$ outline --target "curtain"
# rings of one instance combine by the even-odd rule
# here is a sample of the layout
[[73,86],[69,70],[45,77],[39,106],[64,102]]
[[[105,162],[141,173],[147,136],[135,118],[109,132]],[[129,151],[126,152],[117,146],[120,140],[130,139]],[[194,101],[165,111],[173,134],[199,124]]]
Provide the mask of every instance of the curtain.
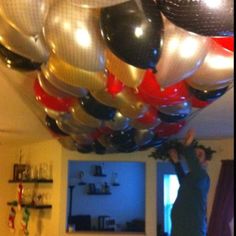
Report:
[[213,207],[209,223],[208,232],[208,236],[231,236],[230,223],[232,219],[234,216],[234,160],[223,160],[220,172],[220,174],[216,190],[215,198],[214,200]]

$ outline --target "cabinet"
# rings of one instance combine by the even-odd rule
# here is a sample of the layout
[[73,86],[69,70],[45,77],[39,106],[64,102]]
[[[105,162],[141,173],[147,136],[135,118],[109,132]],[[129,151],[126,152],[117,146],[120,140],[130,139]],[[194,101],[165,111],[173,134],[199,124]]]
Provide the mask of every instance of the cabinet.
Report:
[[[34,184],[34,186],[30,186],[30,189],[32,189],[32,191],[40,184],[48,184],[53,183],[53,180],[51,179],[29,179],[25,180],[21,180],[23,181],[17,180],[8,180],[8,183],[13,183],[18,184],[22,183],[22,185],[29,184]],[[52,205],[50,204],[45,204],[40,201],[38,202],[36,202],[34,198],[37,195],[32,195],[31,197],[31,201],[28,203],[24,203],[24,200],[21,204],[21,207],[25,207],[35,209],[48,209],[52,208]],[[17,206],[18,204],[19,203],[15,200],[7,202],[7,205],[12,206]]]

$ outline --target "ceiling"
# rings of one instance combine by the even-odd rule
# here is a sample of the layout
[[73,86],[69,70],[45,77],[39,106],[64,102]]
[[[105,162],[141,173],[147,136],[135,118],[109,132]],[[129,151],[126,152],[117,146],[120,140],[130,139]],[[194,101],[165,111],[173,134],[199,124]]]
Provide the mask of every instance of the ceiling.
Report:
[[[17,145],[26,144],[39,141],[51,139],[53,136],[43,124],[45,116],[44,112],[41,107],[34,98],[33,87],[33,78],[36,73],[24,74],[8,68],[4,65],[0,64],[0,125],[0,145],[8,144],[13,145]],[[194,111],[194,113],[188,123],[181,132],[176,136],[181,138],[189,127],[193,127],[196,131],[197,138],[202,139],[210,139],[233,138],[234,134],[233,128],[234,124],[233,120],[234,114],[234,106],[233,102],[234,90],[232,87],[229,91],[216,101],[204,109]]]

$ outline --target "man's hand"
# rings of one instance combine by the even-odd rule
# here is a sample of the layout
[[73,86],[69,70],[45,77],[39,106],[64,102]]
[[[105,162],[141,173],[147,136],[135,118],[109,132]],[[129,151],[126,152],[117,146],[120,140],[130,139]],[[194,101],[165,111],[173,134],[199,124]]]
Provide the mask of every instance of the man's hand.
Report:
[[179,161],[178,153],[176,149],[174,148],[172,148],[168,150],[168,154],[170,159],[173,163],[178,163]]
[[189,129],[186,134],[184,140],[183,144],[186,146],[188,146],[193,142],[195,135],[195,130],[193,129]]

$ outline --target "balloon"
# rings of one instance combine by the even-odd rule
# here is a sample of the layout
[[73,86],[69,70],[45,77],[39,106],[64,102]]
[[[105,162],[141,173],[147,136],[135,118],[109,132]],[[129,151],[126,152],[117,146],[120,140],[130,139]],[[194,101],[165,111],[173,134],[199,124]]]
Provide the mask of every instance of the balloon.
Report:
[[89,145],[93,143],[94,141],[93,137],[92,137],[91,133],[85,133],[73,134],[72,132],[71,136],[76,142],[77,144],[84,145]]
[[106,121],[104,122],[104,126],[105,126],[111,129],[112,130],[124,130],[128,128],[130,123],[130,118],[126,117],[124,117],[118,110],[115,114],[115,115],[112,120]]
[[230,36],[232,37],[212,37],[212,41],[213,40],[219,44],[223,47],[231,51],[234,51],[234,36]]
[[79,4],[75,1],[65,0],[63,1],[57,1],[50,9],[45,23],[44,32],[45,39],[53,53],[57,55],[68,63],[76,67],[89,71],[103,71],[105,68],[105,61],[103,40],[99,31],[99,23],[94,10],[79,7]]
[[141,146],[140,149],[140,151],[146,150],[150,148],[157,148],[161,146],[166,140],[165,138],[158,138],[155,134],[154,136],[150,142],[146,144]]
[[47,61],[49,56],[49,53],[44,40],[42,34],[36,40],[32,37],[26,36],[20,33],[11,26],[0,16],[0,43],[13,52],[20,55],[33,61],[42,63]]
[[69,136],[65,137],[62,137],[58,139],[58,140],[64,148],[69,150],[73,151],[77,150],[77,146],[78,146],[74,140]]
[[140,130],[142,129],[138,130],[136,130],[134,139],[135,143],[139,146],[142,146],[147,144],[151,142],[155,134],[154,131],[147,129]]
[[[71,108],[71,113],[74,119],[77,120],[87,126],[95,128],[98,128],[102,126],[102,120],[100,120],[98,119],[86,112],[80,103],[81,102],[76,102]],[[97,112],[99,112],[98,110]]]
[[93,130],[93,128],[85,126],[72,119],[70,120],[56,120],[57,126],[64,132],[71,135],[80,135],[82,133],[91,133]]
[[158,6],[166,17],[171,21],[178,26],[187,30],[201,35],[210,36],[228,36],[232,35],[234,31],[233,26],[234,1],[230,0],[214,0],[212,1],[208,0],[196,1],[192,0],[188,1],[170,0],[166,0],[164,1],[159,1]]
[[64,120],[71,119],[71,114],[68,112],[61,112],[50,109],[46,107],[45,106],[44,110],[47,115],[51,118],[55,120],[60,120],[60,119]]
[[41,63],[35,62],[32,61],[11,51],[9,50],[1,44],[0,45],[0,60],[9,68],[14,69],[25,72],[27,71],[31,71],[39,69],[41,65]]
[[52,96],[59,97],[70,97],[71,95],[62,91],[63,90],[58,89],[49,82],[44,76],[42,72],[38,72],[37,74],[37,78],[42,89],[47,93]]
[[77,151],[81,153],[91,153],[93,150],[93,146],[91,145],[77,145]]
[[70,65],[54,54],[51,54],[48,61],[46,65],[46,69],[53,74],[61,81],[72,86],[75,86],[88,89],[89,90],[96,90],[105,89],[106,85],[106,76],[105,72],[92,72],[84,70],[81,69]]
[[201,90],[212,90],[224,87],[228,85],[233,81],[234,77],[234,53],[222,47],[218,44],[212,40],[212,43],[208,53],[203,63],[197,71],[190,78],[186,79],[187,83]]
[[105,154],[106,152],[106,147],[103,146],[99,141],[95,140],[94,144],[93,142],[93,147],[96,154]]
[[186,123],[186,121],[184,120],[179,121],[174,123],[163,122],[158,126],[154,130],[157,137],[161,138],[168,137],[172,135],[176,134],[183,128]]
[[201,100],[194,96],[190,96],[190,101],[192,105],[192,107],[199,108],[203,108],[211,104],[212,101],[205,101]]
[[179,114],[173,115],[167,114],[160,112],[159,111],[159,116],[161,120],[161,121],[169,123],[175,123],[186,118],[189,115],[187,114]]
[[[109,49],[118,57],[125,62],[136,67],[144,69],[149,68],[154,68],[160,56],[162,36],[163,24],[162,18],[160,12],[157,10],[155,15],[149,14],[149,10],[141,11],[135,1],[130,1],[118,5],[102,9],[101,12],[100,22],[102,35]],[[153,9],[153,4],[150,4],[149,9]]]
[[69,112],[69,108],[72,106],[75,101],[75,99],[70,97],[61,98],[59,97],[55,97],[48,94],[43,90],[39,83],[38,79],[35,79],[34,86],[34,91],[36,99],[39,102],[44,106],[48,108],[56,111]]
[[57,125],[56,121],[52,118],[50,116],[46,115],[45,119],[45,123],[46,127],[50,129],[53,133],[58,135],[67,136],[68,134],[62,131]]
[[122,145],[117,147],[118,152],[129,153],[137,151],[139,148],[139,147],[134,141],[132,142],[131,142],[126,145]]
[[107,70],[108,75],[107,76],[106,91],[113,96],[114,96],[118,93],[122,91],[124,87],[124,84],[119,80],[111,73],[108,71]]
[[45,65],[42,65],[41,67],[41,71],[44,76],[44,78],[48,80],[53,86],[62,91],[66,93],[72,95],[70,96],[81,97],[87,95],[88,91],[87,89],[78,87],[79,86],[74,86],[64,82],[64,81],[59,79],[53,74],[48,70],[47,69]]
[[119,131],[113,131],[109,136],[111,143],[117,147],[117,146],[128,145],[129,145],[129,143],[134,141],[135,129],[131,128],[131,129]]
[[111,51],[107,50],[106,51],[107,65],[106,63],[107,68],[115,77],[116,78],[121,81],[127,86],[132,88],[136,88],[141,82],[143,78],[145,71],[145,70],[135,67],[124,62],[114,55]]
[[156,127],[161,121],[160,120],[158,116],[158,113],[157,109],[153,107],[149,107],[148,111],[141,117],[133,120],[132,121],[130,125],[135,128],[138,129],[148,129]]
[[128,1],[130,0],[91,0],[93,1],[89,0],[81,0],[83,1],[79,1],[78,3],[80,7],[89,8],[102,8],[118,4]]
[[215,100],[223,95],[228,89],[228,85],[227,87],[215,90],[209,90],[211,91],[205,90],[199,90],[194,88],[190,86],[189,85],[189,89],[190,93],[198,99],[204,101],[210,101]]
[[20,32],[29,36],[33,36],[38,35],[41,33],[43,25],[49,9],[49,5],[47,0],[10,0],[6,1],[4,0],[0,0],[0,13],[9,23],[10,24]]
[[145,74],[144,78],[142,82],[138,88],[138,96],[145,102],[151,105],[155,106],[164,105],[168,105],[177,104],[188,99],[189,95],[188,91],[184,82],[185,81],[181,81],[173,85],[169,86],[165,88],[161,88],[155,77],[155,75],[151,70],[147,70]]
[[189,101],[185,101],[174,105],[167,105],[169,106],[163,105],[158,108],[158,109],[161,113],[169,115],[184,115],[182,116],[186,117],[190,114],[192,110],[191,103]]
[[164,88],[174,84],[180,81],[185,79],[193,74],[199,67],[202,63],[207,53],[211,40],[210,38],[205,37],[195,34],[193,34],[178,27],[173,24],[169,21],[165,19],[164,24],[164,31],[162,52],[161,57],[159,61],[156,66],[157,73],[156,74],[156,78],[161,87]]
[[126,87],[122,90],[122,91],[115,96],[112,96],[108,93],[103,90],[99,91],[91,91],[92,96],[97,100],[102,103],[112,107],[114,107],[119,110],[122,115],[129,118],[137,118],[143,116],[143,115],[148,109],[149,105],[148,105],[141,101],[141,99],[136,95],[134,90],[130,88]]
[[84,110],[91,115],[98,119],[105,120],[112,120],[115,115],[116,109],[113,108],[105,105],[96,100],[91,94],[86,95],[88,96],[83,97],[80,99],[80,103]]

